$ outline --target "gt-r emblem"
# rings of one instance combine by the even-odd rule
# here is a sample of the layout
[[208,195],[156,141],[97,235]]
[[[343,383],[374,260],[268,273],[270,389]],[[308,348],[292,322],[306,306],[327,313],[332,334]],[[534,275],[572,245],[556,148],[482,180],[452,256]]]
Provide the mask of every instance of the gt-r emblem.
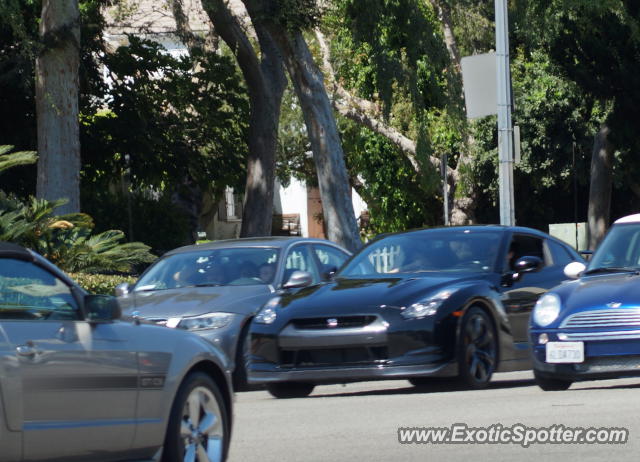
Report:
[[331,318],[327,319],[327,327],[330,328],[334,328],[338,326],[338,320],[335,318]]
[[620,302],[611,302],[607,304],[607,307],[612,308],[618,308],[622,305],[621,304]]

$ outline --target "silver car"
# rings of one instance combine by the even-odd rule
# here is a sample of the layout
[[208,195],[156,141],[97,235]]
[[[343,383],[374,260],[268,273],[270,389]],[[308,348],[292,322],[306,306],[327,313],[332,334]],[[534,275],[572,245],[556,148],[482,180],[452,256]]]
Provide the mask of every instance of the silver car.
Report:
[[229,365],[223,354],[201,338],[183,331],[142,324],[118,321],[121,311],[114,297],[89,295],[57,268],[41,256],[12,244],[0,243],[0,461],[110,461],[114,460],[221,461],[225,459],[231,432],[232,404]]
[[233,377],[235,390],[246,389],[246,352],[245,343],[250,322],[257,311],[279,291],[288,291],[325,280],[350,256],[347,251],[331,242],[320,239],[284,237],[227,240],[184,247],[169,252],[149,268],[132,287],[125,285],[119,287],[116,291],[125,316],[197,333],[210,342],[221,347],[235,365]]

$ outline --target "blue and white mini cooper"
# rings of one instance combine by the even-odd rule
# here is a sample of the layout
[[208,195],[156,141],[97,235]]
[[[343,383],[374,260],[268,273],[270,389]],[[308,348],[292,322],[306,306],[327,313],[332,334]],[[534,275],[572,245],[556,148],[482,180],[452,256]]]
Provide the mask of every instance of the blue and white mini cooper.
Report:
[[536,382],[544,390],[565,390],[576,380],[601,379],[640,374],[640,213],[617,220],[593,256],[587,267],[575,261],[565,267],[565,275],[574,280],[557,286],[538,300],[531,317],[529,333],[533,351],[533,363]]

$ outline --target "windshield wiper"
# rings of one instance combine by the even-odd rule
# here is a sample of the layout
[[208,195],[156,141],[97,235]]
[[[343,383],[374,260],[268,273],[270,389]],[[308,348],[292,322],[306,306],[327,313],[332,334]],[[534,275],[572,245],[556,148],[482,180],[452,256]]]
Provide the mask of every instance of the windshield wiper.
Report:
[[600,273],[617,273],[632,272],[637,273],[640,271],[638,268],[626,267],[598,267],[600,268],[595,268],[588,270],[583,273],[584,275]]

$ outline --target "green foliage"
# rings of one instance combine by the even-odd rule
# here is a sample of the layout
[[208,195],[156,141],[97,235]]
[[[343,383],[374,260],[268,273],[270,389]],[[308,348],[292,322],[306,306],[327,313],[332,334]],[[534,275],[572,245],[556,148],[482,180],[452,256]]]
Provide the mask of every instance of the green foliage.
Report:
[[264,16],[267,20],[272,21],[282,26],[289,32],[308,30],[318,25],[323,14],[323,10],[316,0],[277,0],[273,1],[265,2]]
[[229,58],[202,52],[190,57],[173,57],[158,43],[129,36],[129,46],[121,47],[114,53],[105,56],[103,62],[110,72],[111,85],[107,109],[96,113],[84,114],[83,146],[90,146],[83,154],[85,184],[93,183],[108,184],[128,173],[131,183],[140,188],[162,190],[169,185],[174,187],[188,177],[204,188],[214,185],[215,189],[221,191],[225,186],[242,184],[246,151],[245,133],[248,116],[248,103],[235,67]]
[[151,194],[140,191],[120,192],[99,189],[91,191],[85,190],[80,202],[84,204],[84,210],[94,218],[95,230],[121,229],[125,231],[128,240],[139,240],[150,246],[153,252],[158,255],[177,247],[191,243],[190,228],[188,218],[184,212],[174,204],[169,194]]
[[[516,207],[516,219],[519,224],[545,229],[548,223],[574,221],[574,174],[577,179],[578,193],[581,198],[579,204],[578,217],[581,221],[586,217],[589,174],[590,152],[594,134],[600,123],[606,116],[606,112],[583,93],[574,83],[562,76],[561,72],[540,49],[528,55],[521,50],[513,57],[512,68],[515,102],[514,122],[521,127],[521,162],[515,166],[514,179]],[[478,217],[480,222],[498,222],[497,195],[498,184],[497,171],[498,167],[496,117],[489,117],[475,123],[476,150],[473,174],[479,186],[480,199]]]
[[403,154],[385,138],[357,125],[351,121],[341,120],[340,124],[348,169],[352,178],[358,178],[360,183],[356,190],[368,205],[370,216],[369,228],[364,231],[370,235],[438,224],[441,208],[437,196],[425,194],[425,183],[433,184],[433,182],[419,177],[414,169]]
[[65,271],[82,271],[87,273],[104,271],[111,272],[131,272],[136,265],[153,262],[155,258],[149,251],[149,247],[139,242],[123,243],[124,233],[114,230],[92,235],[93,222],[87,214],[54,215],[54,209],[65,202],[61,200],[52,202],[31,198],[25,202],[0,191],[0,241],[9,241],[32,249],[44,256]]
[[75,273],[69,273],[69,276],[73,278],[77,283],[90,293],[109,295],[114,295],[115,287],[120,284],[125,282],[131,284],[135,283],[136,278],[132,276],[111,275],[99,274]]
[[[414,104],[414,115],[420,110],[434,106],[441,107],[447,104],[446,95],[449,84],[445,70],[449,63],[447,52],[442,41],[437,20],[426,2],[414,0],[377,0],[364,2],[357,0],[342,0],[334,2],[335,6],[327,16],[326,29],[334,35],[331,42],[333,56],[336,60],[336,70],[348,88],[354,88],[359,95],[367,99],[380,101],[385,115],[390,117],[394,102],[407,99]],[[413,138],[418,138],[414,131]]]
[[0,145],[0,173],[10,168],[22,165],[27,165],[35,163],[37,160],[37,153],[34,151],[27,151],[11,152],[14,148],[14,146],[6,145]]

